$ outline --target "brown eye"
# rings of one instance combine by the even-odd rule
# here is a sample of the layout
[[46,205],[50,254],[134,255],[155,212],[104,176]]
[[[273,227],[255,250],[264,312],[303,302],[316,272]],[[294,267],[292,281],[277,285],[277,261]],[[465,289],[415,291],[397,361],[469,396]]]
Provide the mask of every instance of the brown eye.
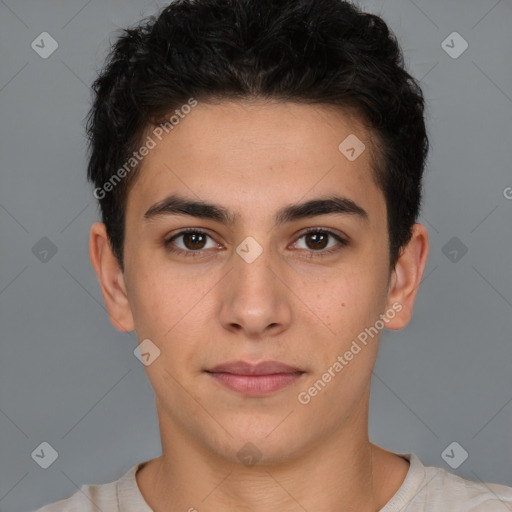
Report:
[[205,234],[193,232],[191,233],[185,233],[181,235],[183,239],[183,243],[186,248],[192,250],[199,250],[204,248],[206,238]]
[[298,239],[299,240],[303,239],[305,247],[300,247],[300,245],[297,241],[295,244],[297,248],[306,250],[312,253],[319,253],[313,256],[319,256],[328,255],[337,252],[344,246],[348,245],[347,241],[337,234],[328,230],[317,228],[310,228],[307,232],[303,233]]
[[312,232],[314,233],[309,233],[305,235],[306,244],[309,248],[317,250],[321,249],[325,249],[328,243],[329,235],[322,232]]
[[[199,256],[204,255],[203,250],[217,247],[217,244],[213,240],[211,236],[200,230],[191,229],[179,232],[167,240],[164,241],[164,245],[167,250],[171,252],[186,256]],[[208,239],[212,240],[207,247]]]

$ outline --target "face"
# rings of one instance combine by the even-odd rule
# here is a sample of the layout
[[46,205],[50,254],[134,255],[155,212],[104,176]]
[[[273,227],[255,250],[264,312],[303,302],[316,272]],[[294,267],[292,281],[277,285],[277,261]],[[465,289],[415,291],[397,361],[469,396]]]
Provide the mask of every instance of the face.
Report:
[[[287,103],[239,102],[224,101],[215,105],[200,103],[149,152],[127,198],[124,274],[112,269],[119,287],[105,299],[113,322],[125,331],[135,329],[139,343],[149,338],[151,350],[161,352],[145,369],[155,392],[161,430],[169,438],[184,439],[236,463],[248,441],[258,448],[258,457],[270,463],[300,455],[328,436],[366,431],[369,386],[382,326],[398,329],[408,322],[417,281],[410,276],[421,273],[425,249],[400,270],[389,273],[388,240],[385,197],[372,178],[369,134],[356,119],[326,107]],[[347,158],[338,145],[352,134],[367,147],[357,158]]]

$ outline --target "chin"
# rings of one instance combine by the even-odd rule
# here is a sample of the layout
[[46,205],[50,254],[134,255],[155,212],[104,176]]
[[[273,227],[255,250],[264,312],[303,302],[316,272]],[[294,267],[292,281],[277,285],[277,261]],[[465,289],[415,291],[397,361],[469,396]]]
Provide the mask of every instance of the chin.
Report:
[[281,428],[285,425],[278,426],[283,418],[279,418],[269,429],[265,422],[265,428],[260,428],[253,423],[252,428],[247,428],[238,432],[231,428],[232,437],[225,433],[222,440],[216,439],[209,439],[210,448],[218,456],[236,464],[241,464],[245,466],[282,464],[294,459],[307,451],[313,443],[312,439],[297,438],[295,433],[303,429],[291,429]]

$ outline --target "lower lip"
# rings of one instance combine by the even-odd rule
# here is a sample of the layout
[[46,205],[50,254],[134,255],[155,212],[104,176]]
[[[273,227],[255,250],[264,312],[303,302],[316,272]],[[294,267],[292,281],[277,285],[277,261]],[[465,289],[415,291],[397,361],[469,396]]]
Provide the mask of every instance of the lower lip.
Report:
[[285,373],[262,375],[238,375],[220,372],[216,373],[208,372],[210,376],[226,387],[237,392],[252,396],[259,396],[274,392],[288,386],[299,379],[304,372]]

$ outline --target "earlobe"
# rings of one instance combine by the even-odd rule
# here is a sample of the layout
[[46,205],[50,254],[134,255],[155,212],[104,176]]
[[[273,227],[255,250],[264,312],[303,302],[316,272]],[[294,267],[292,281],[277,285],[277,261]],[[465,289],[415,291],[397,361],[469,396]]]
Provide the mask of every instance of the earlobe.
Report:
[[100,283],[102,294],[111,322],[116,329],[125,332],[129,332],[134,330],[134,322],[126,290],[125,279],[117,260],[111,248],[104,223],[98,222],[91,226],[89,244],[89,254],[91,262]]
[[388,296],[387,308],[393,308],[393,303],[398,311],[397,304],[401,305],[400,311],[390,321],[386,323],[386,327],[393,330],[401,329],[408,324],[412,316],[414,303],[418,289],[426,263],[428,255],[428,235],[425,227],[420,224],[415,224],[412,229],[412,236],[407,246],[403,248],[399,258],[391,275]]

